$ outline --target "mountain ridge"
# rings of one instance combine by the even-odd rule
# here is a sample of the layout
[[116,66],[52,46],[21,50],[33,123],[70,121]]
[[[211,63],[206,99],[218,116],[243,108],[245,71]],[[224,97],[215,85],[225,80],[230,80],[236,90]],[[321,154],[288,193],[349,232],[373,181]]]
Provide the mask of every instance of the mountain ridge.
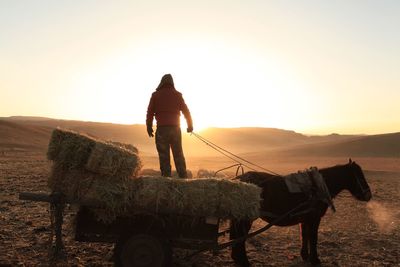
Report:
[[[255,155],[259,154],[302,157],[307,156],[319,156],[323,157],[334,156],[366,156],[389,157],[400,157],[400,133],[392,133],[373,135],[345,135],[335,134],[314,136],[301,134],[294,131],[273,128],[253,127],[225,128],[212,127],[199,132],[202,137],[236,154],[249,155]],[[31,117],[15,116],[17,117],[0,118],[0,149],[13,148],[46,150],[49,138],[53,129],[59,127],[89,134],[95,137],[107,140],[113,140],[134,145],[143,153],[153,155],[157,154],[154,143],[154,139],[147,136],[145,125],[141,124],[126,125],[122,124],[92,122],[72,120],[60,120],[41,117]],[[183,133],[183,144],[185,152],[188,156],[221,156],[216,152],[212,152],[210,148],[192,135]]]

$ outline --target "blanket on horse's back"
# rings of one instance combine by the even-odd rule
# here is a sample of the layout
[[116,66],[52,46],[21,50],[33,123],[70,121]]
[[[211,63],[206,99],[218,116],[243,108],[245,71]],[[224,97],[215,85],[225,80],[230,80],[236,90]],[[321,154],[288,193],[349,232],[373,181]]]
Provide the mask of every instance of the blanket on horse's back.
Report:
[[327,186],[324,179],[316,167],[309,168],[311,169],[300,172],[294,173],[284,176],[284,180],[288,188],[289,192],[294,193],[301,193],[310,194],[315,193],[315,197],[319,200],[323,201],[327,204],[335,211],[335,207],[334,206]]

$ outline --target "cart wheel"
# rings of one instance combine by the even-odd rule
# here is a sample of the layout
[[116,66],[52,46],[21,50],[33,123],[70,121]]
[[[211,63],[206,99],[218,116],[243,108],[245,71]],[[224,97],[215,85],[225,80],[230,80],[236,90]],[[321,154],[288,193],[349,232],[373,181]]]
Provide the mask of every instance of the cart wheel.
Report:
[[167,266],[170,262],[172,255],[172,250],[161,240],[153,236],[144,234],[137,234],[129,238],[123,246],[121,252],[119,256],[120,260],[122,266],[147,267],[158,267]]

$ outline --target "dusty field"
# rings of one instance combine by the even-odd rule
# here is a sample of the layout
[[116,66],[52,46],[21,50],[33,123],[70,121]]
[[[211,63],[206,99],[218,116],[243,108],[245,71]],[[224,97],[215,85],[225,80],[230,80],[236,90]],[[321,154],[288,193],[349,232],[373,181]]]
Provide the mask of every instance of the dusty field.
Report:
[[[26,202],[18,200],[18,193],[24,191],[47,191],[46,181],[49,165],[43,154],[39,154],[31,152],[0,152],[0,266],[113,266],[109,260],[112,254],[112,245],[104,245],[92,243],[78,243],[71,238],[71,234],[65,231],[66,258],[55,263],[49,261],[48,253],[49,235],[50,231],[48,205],[43,203]],[[335,200],[337,211],[334,215],[330,210],[321,223],[319,235],[319,253],[324,266],[400,266],[400,213],[398,209],[400,202],[399,194],[400,190],[400,173],[396,174],[392,168],[385,172],[379,166],[371,169],[376,171],[366,172],[373,194],[373,201],[368,204],[355,201],[347,192],[341,194]],[[299,255],[300,243],[298,226],[288,228],[274,228],[248,241],[247,247],[251,262],[255,266],[309,266],[302,263]],[[235,266],[229,256],[229,250],[223,250],[218,254],[202,253],[189,260],[183,259],[188,251],[178,251],[174,257],[174,266]],[[378,162],[385,166],[386,160],[365,159],[370,162]],[[256,221],[255,226],[263,226],[263,221]],[[67,211],[67,220],[71,213]],[[392,159],[388,164],[394,164]],[[361,165],[365,168],[361,160]]]

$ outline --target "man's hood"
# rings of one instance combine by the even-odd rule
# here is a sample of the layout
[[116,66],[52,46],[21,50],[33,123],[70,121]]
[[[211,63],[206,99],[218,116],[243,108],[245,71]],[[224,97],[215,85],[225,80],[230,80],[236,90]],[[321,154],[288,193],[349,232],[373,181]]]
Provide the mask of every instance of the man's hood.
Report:
[[170,87],[174,88],[174,82],[171,74],[165,74],[162,78],[160,82],[160,83],[156,89],[157,92],[159,90],[166,87]]

